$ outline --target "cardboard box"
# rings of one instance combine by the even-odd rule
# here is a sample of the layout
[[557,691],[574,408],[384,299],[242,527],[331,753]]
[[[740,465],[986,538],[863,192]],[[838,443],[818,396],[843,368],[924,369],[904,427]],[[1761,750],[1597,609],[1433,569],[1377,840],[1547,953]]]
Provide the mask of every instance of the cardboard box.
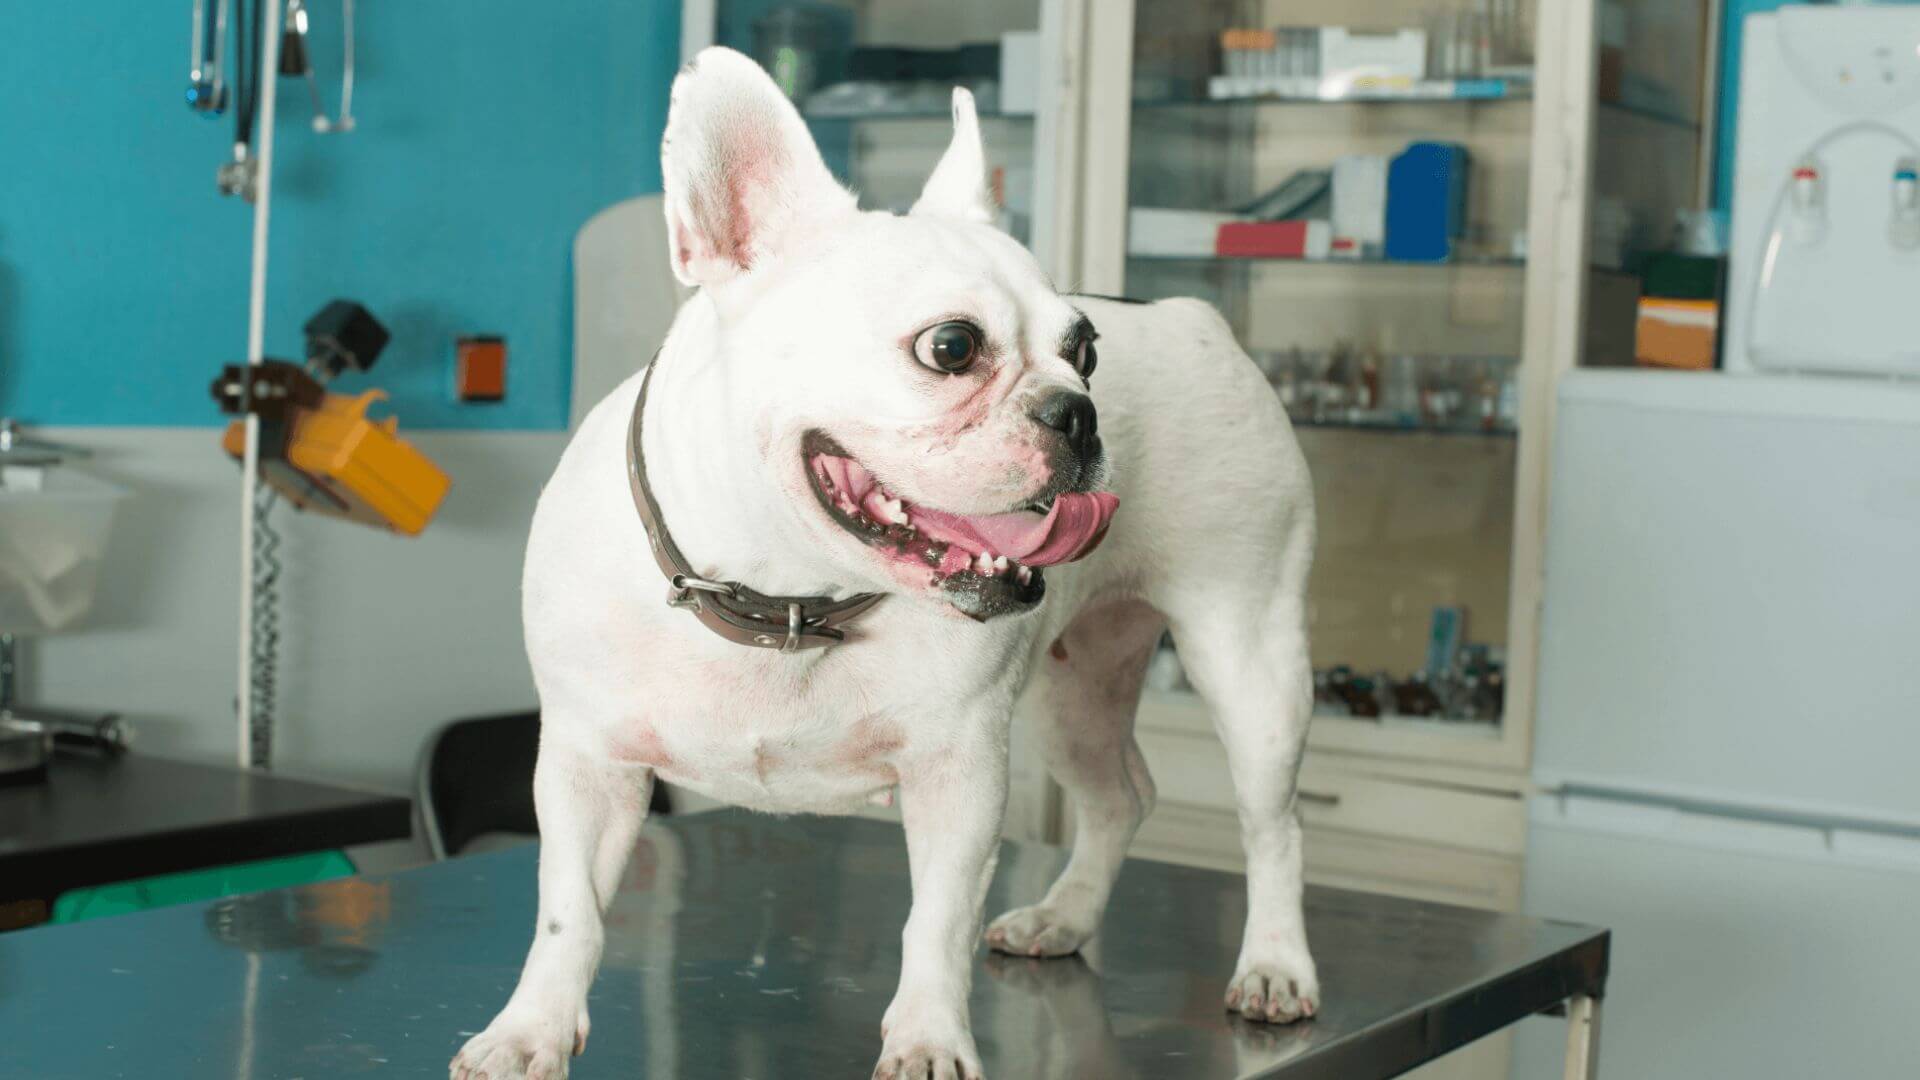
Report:
[[1636,359],[1643,365],[1694,370],[1707,370],[1713,368],[1719,320],[1719,303],[1711,300],[1674,300],[1648,297],[1640,299],[1636,341]]
[[1287,220],[1270,222],[1235,222],[1219,226],[1216,242],[1216,254],[1223,257],[1322,259],[1328,258],[1331,249],[1332,231],[1329,222],[1318,220]]

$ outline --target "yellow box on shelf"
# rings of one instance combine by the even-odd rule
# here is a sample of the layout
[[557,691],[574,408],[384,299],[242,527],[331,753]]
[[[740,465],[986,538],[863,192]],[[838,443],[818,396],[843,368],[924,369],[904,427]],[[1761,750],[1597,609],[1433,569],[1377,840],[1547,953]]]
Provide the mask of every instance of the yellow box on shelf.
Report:
[[1643,365],[1696,370],[1713,368],[1719,321],[1719,302],[1712,300],[1688,300],[1642,297],[1638,305],[1636,359]]

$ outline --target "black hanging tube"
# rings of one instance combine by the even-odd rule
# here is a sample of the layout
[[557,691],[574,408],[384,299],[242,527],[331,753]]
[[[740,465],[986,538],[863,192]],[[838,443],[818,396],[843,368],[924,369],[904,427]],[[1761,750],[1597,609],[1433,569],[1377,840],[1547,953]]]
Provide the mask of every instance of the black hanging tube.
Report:
[[260,39],[265,27],[263,0],[253,0],[251,13],[252,53],[249,64],[248,142],[251,146],[251,137],[257,114],[261,83],[261,70],[264,47]]
[[235,36],[233,76],[235,128],[235,144],[251,149],[260,84],[262,47],[259,37],[264,26],[263,0],[234,0],[233,17]]
[[247,0],[234,0],[233,7],[234,42],[233,46],[232,85],[235,127],[234,143],[238,146],[246,146],[249,142],[251,126],[249,112],[251,104],[246,75],[248,33]]

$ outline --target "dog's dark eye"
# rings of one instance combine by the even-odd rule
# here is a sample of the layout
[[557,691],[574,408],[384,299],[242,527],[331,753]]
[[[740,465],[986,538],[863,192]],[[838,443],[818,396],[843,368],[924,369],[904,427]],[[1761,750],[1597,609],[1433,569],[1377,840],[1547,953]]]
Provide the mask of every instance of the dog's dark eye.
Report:
[[1076,370],[1084,379],[1090,377],[1097,365],[1097,351],[1091,337],[1080,341],[1073,364]]
[[962,373],[972,365],[980,351],[979,332],[969,324],[961,322],[948,322],[930,328],[922,333],[914,342],[914,352],[917,360],[927,367],[949,374]]

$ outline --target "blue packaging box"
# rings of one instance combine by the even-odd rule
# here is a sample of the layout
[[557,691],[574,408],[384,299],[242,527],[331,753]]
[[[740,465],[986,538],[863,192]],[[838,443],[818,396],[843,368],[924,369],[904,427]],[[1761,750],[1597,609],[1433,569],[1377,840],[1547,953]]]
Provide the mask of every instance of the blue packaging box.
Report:
[[1389,163],[1385,254],[1393,261],[1442,262],[1453,258],[1455,242],[1464,235],[1468,187],[1469,153],[1463,145],[1437,142],[1415,142]]

